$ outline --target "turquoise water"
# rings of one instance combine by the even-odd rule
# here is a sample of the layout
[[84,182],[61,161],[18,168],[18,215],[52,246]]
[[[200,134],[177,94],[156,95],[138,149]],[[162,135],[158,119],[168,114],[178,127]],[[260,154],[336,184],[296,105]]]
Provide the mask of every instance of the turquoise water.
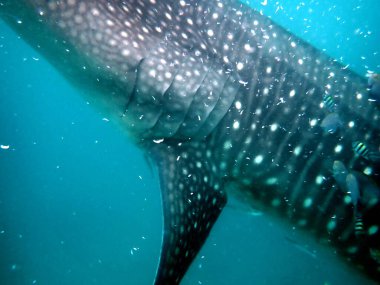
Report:
[[[160,250],[162,220],[158,177],[146,162],[141,152],[114,126],[82,99],[79,92],[71,86],[35,51],[30,48],[0,21],[0,144],[10,146],[8,150],[0,149],[0,284],[152,284]],[[371,284],[333,259],[321,249],[315,252],[312,242],[293,243],[288,241],[282,228],[278,229],[265,215],[257,216],[228,206],[213,229],[209,239],[183,281],[184,284]],[[251,1],[251,5],[259,9],[285,27],[364,75],[369,70],[380,72],[380,56],[379,52],[380,34],[378,15],[380,10],[380,2],[376,0],[355,1],[351,0],[339,1],[274,1],[268,0],[266,7],[258,1]]]

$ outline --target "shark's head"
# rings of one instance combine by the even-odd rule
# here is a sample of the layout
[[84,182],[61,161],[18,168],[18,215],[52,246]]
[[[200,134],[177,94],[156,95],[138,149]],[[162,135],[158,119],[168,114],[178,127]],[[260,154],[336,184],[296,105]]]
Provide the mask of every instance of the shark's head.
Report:
[[[225,63],[213,60],[215,51],[210,46],[201,27],[205,19],[193,11],[199,6],[196,0],[190,5],[184,1],[159,1],[155,0],[133,1],[85,1],[77,0],[57,1],[23,0],[21,1],[8,1],[1,7],[4,20],[11,24],[34,47],[44,55],[68,78],[77,85],[83,87],[89,101],[108,110],[109,116],[113,117],[135,136],[146,138],[190,137],[196,134],[201,137],[207,136],[225,114],[239,89],[238,75],[231,70],[226,74],[227,67]],[[218,110],[214,112],[212,120],[206,120],[219,100]],[[215,32],[211,29],[207,31],[210,36]],[[201,125],[208,125],[200,131]],[[188,112],[191,108],[196,112]],[[194,96],[200,93],[204,96]]]

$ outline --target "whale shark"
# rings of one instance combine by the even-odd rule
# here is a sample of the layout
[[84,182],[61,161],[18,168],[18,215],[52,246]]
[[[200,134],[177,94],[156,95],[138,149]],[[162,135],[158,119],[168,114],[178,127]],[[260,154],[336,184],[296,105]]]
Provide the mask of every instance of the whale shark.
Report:
[[314,237],[321,244],[332,249],[342,260],[373,280],[380,282],[379,192],[380,113],[378,103],[372,99],[367,80],[289,32],[262,14],[237,1],[227,0],[165,0],[91,1],[77,0],[47,1],[43,0],[0,1],[0,17],[28,43],[50,61],[69,81],[80,89],[86,99],[120,127],[146,154],[156,165],[160,179],[164,224],[161,255],[154,284],[179,284],[207,238],[216,220],[231,197],[236,197],[260,211]]

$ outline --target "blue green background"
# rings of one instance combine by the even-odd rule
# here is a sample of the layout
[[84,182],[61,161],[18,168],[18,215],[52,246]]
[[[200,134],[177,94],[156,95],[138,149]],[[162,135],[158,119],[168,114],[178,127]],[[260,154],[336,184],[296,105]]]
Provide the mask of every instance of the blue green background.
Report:
[[[39,54],[28,46],[4,24],[0,21],[0,144],[11,146],[8,150],[0,149],[0,284],[8,285],[39,284],[152,284],[160,251],[162,224],[162,213],[157,173],[146,162],[142,153],[110,122],[103,120],[103,116],[84,101],[78,92]],[[276,222],[264,215],[255,215],[245,210],[227,207],[216,224],[207,242],[184,279],[183,284],[310,284],[371,284],[334,259],[332,254],[323,249],[316,250],[312,242],[301,237],[295,243],[288,241],[286,227],[276,227]],[[316,46],[364,76],[368,70],[380,72],[380,29],[379,20],[380,4],[379,0],[293,1],[268,1],[266,7],[259,1],[251,1],[250,5],[262,11],[284,27]]]

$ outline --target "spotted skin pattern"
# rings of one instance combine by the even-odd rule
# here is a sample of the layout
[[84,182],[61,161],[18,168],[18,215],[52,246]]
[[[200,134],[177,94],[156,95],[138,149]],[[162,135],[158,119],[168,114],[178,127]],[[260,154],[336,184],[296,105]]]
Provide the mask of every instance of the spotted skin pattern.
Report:
[[[44,55],[69,80],[83,90],[87,100],[104,111],[107,116],[120,125],[139,146],[156,161],[160,176],[164,214],[163,246],[155,284],[178,284],[203,244],[227,200],[227,196],[239,192],[245,195],[247,201],[270,215],[280,216],[294,228],[303,229],[316,237],[319,242],[333,247],[343,259],[371,278],[380,281],[379,261],[380,243],[379,220],[380,204],[377,199],[358,199],[363,235],[355,236],[355,217],[354,208],[349,196],[334,178],[333,169],[334,160],[341,163],[352,173],[360,173],[359,196],[371,197],[365,189],[379,192],[379,165],[354,154],[351,144],[357,140],[380,152],[379,108],[369,97],[366,80],[288,32],[261,14],[237,2],[229,0],[130,0],[126,1],[108,0],[89,1],[81,0],[1,0],[0,5],[0,16],[30,44]],[[320,123],[333,111],[340,124],[333,133],[324,132]],[[333,105],[325,106],[327,98],[333,98]]]

